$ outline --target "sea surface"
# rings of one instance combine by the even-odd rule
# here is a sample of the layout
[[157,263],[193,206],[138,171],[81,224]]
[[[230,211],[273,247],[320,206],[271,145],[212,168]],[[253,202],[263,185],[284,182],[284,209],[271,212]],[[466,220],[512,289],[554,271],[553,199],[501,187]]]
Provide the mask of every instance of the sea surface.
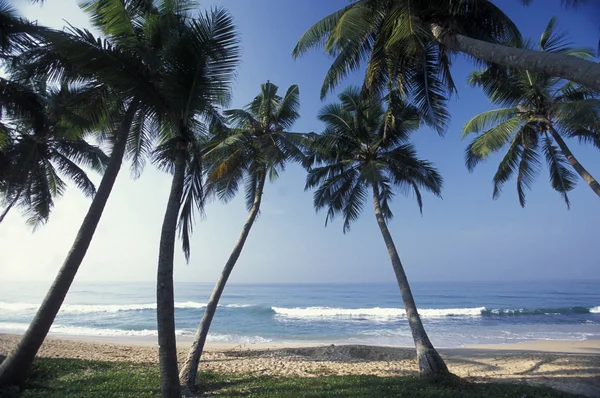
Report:
[[[213,322],[209,341],[240,343],[280,342],[321,342],[402,346],[413,345],[397,285],[391,284],[232,284],[227,286]],[[413,283],[413,292],[425,326],[434,344],[439,347],[456,347],[475,344],[510,343],[549,339],[566,340],[600,339],[600,285],[597,281],[577,282],[459,282]],[[156,335],[155,286],[151,283],[74,283],[51,331],[53,335],[83,336],[123,339],[151,339]],[[0,333],[22,333],[30,322],[49,284],[0,281]],[[180,339],[191,338],[200,319],[213,286],[206,283],[176,283],[176,329]]]

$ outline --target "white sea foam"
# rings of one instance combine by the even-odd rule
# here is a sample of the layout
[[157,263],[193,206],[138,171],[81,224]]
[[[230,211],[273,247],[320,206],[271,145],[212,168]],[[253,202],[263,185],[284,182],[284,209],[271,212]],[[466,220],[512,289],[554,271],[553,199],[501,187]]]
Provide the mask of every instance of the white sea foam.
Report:
[[0,310],[5,311],[27,311],[36,310],[40,306],[36,304],[24,303],[14,303],[0,302]]
[[246,336],[235,334],[214,334],[216,335],[208,334],[207,340],[211,342],[234,343],[244,343],[248,344],[267,343],[271,342],[274,340],[258,336]]
[[[77,336],[136,336],[140,337],[149,336],[156,336],[157,334],[156,330],[125,330],[106,328],[96,328],[75,326],[53,325],[50,330],[50,333]],[[22,332],[26,330],[29,325],[25,323],[0,323],[0,330],[7,332]],[[182,334],[182,331],[177,331],[178,336]]]
[[[137,330],[129,330],[106,328],[96,328],[75,326],[53,325],[50,330],[50,333],[72,336],[124,337],[150,337],[157,336],[157,331],[149,329]],[[209,334],[207,341],[216,342],[225,342],[246,343],[251,344],[271,342],[273,340],[258,336],[247,336],[235,334]],[[24,323],[0,323],[0,332],[21,333],[27,329],[28,324]],[[194,330],[176,330],[176,335],[182,337],[190,337],[194,335]]]
[[[152,303],[146,304],[122,304],[100,305],[68,304],[64,304],[61,308],[61,313],[114,313],[124,311],[130,311],[151,310],[156,309],[156,304]],[[21,312],[34,311],[38,309],[39,305],[28,303],[14,303],[0,302],[0,311]],[[175,302],[175,308],[184,309],[201,309],[206,307],[206,303],[188,301],[186,302]],[[248,304],[229,304],[224,306],[230,308],[243,308],[253,306]]]
[[[277,316],[286,318],[307,319],[314,319],[365,318],[385,320],[390,320],[406,316],[404,309],[396,308],[362,308],[354,309],[323,307],[290,308],[278,307],[271,307]],[[478,307],[476,308],[435,309],[419,309],[419,314],[425,318],[436,318],[454,316],[480,316],[485,307]]]
[[595,306],[597,307],[593,307],[589,309],[589,312],[592,313],[600,313],[600,306]]

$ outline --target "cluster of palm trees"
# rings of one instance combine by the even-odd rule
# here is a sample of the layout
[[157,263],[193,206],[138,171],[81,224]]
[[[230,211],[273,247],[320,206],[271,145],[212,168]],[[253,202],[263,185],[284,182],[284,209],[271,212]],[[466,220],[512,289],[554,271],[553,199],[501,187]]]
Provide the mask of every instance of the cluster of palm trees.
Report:
[[[492,153],[509,147],[494,177],[494,198],[515,172],[520,203],[525,205],[525,193],[540,167],[540,148],[549,166],[551,186],[569,203],[567,194],[574,186],[577,172],[599,197],[600,185],[571,153],[563,138],[575,138],[600,148],[600,68],[589,50],[570,48],[552,19],[542,35],[537,49],[523,38],[511,20],[491,0],[433,1],[395,0],[357,0],[313,25],[300,39],[293,53],[295,58],[320,45],[334,58],[320,94],[324,98],[349,72],[367,64],[363,87],[346,87],[336,102],[323,107],[317,118],[327,126],[321,134],[292,132],[293,123],[299,118],[299,89],[295,84],[280,95],[277,85],[266,81],[259,94],[243,109],[226,110],[240,57],[239,38],[231,15],[222,8],[201,12],[192,0],[89,0],[81,5],[102,37],[72,26],[60,31],[39,26],[18,16],[5,0],[0,0],[0,59],[10,77],[0,79],[0,191],[4,206],[0,222],[11,209],[20,208],[35,228],[48,220],[55,198],[63,193],[67,178],[94,199],[56,279],[16,349],[0,365],[0,386],[22,383],[63,302],[89,246],[124,159],[130,160],[134,176],[140,174],[147,160],[173,176],[162,225],[157,270],[157,324],[162,395],[169,398],[181,396],[181,385],[193,390],[199,361],[217,305],[259,212],[266,181],[275,179],[291,161],[307,168],[306,189],[314,189],[314,208],[327,210],[326,222],[341,214],[345,233],[359,216],[369,196],[399,285],[422,374],[445,375],[449,371],[430,341],[419,316],[404,269],[386,223],[393,217],[390,205],[396,192],[413,192],[422,211],[422,190],[441,196],[442,178],[431,162],[418,158],[409,136],[425,124],[444,134],[450,117],[446,104],[456,90],[451,73],[451,60],[459,52],[483,61],[487,67],[470,75],[469,83],[482,88],[492,103],[504,107],[475,116],[464,126],[463,135],[478,134],[465,153],[469,170]],[[175,246],[178,230],[186,260],[190,255],[190,239],[195,217],[209,200],[229,201],[243,184],[249,216],[209,300],[187,359],[179,372],[176,352],[173,271]],[[103,174],[97,188],[86,174],[91,169]]]

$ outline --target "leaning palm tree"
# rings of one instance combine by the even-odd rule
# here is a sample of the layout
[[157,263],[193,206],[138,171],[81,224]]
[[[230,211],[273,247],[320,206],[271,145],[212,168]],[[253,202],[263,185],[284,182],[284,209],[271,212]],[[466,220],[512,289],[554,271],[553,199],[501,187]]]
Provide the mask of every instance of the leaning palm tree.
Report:
[[458,52],[485,61],[567,79],[600,91],[600,64],[564,54],[542,52],[508,46],[505,42],[519,38],[519,32],[510,19],[490,0],[461,0],[457,1],[439,0],[357,0],[317,22],[302,36],[293,52],[296,58],[311,48],[324,45],[325,51],[335,57],[322,88],[323,96],[335,86],[350,71],[359,69],[362,62],[368,61],[365,82],[367,87],[389,84],[401,87],[405,92],[434,101],[445,92],[440,90],[448,86],[452,87],[448,66],[451,52]]
[[20,206],[28,218],[27,222],[35,229],[47,221],[54,204],[54,198],[63,194],[67,184],[60,175],[67,177],[87,196],[93,196],[96,191],[94,184],[90,181],[86,173],[79,165],[84,165],[98,172],[104,171],[108,158],[100,148],[86,142],[83,137],[94,128],[94,123],[76,114],[70,108],[75,98],[80,98],[79,93],[64,86],[60,89],[48,88],[43,81],[32,85],[31,91],[37,94],[36,103],[44,104],[44,115],[43,130],[36,128],[37,118],[21,118],[12,120],[8,144],[1,150],[4,160],[0,174],[0,194],[3,198],[6,206],[0,217],[0,224],[11,208],[16,205]]
[[384,136],[385,114],[380,98],[366,95],[355,87],[349,87],[339,95],[340,102],[326,106],[319,112],[319,119],[326,124],[325,131],[317,137],[313,146],[315,166],[309,171],[306,182],[306,189],[315,188],[314,203],[316,210],[327,208],[326,224],[340,213],[344,219],[343,231],[349,231],[351,223],[358,219],[371,189],[376,220],[381,231],[396,277],[404,304],[407,318],[415,344],[420,371],[426,375],[447,375],[448,370],[444,362],[431,343],[422,323],[401,261],[387,225],[392,216],[390,205],[396,188],[404,192],[413,191],[421,211],[422,203],[421,188],[440,196],[442,178],[430,162],[418,158],[413,146],[408,141],[410,133],[419,128],[421,116],[415,107],[404,104],[395,106],[395,123]]
[[[543,153],[549,168],[551,185],[563,198],[569,207],[568,192],[575,187],[575,176],[568,166],[572,167],[600,198],[600,184],[584,167],[572,153],[564,138],[578,138],[581,142],[588,143],[600,148],[600,99],[597,93],[579,85],[556,78],[534,72],[491,66],[486,69],[472,73],[469,78],[469,84],[482,88],[492,103],[503,107],[477,115],[466,123],[463,129],[463,137],[472,134],[479,134],[466,149],[466,164],[470,171],[482,160],[506,147],[506,152],[493,179],[494,183],[493,198],[498,197],[504,184],[516,173],[518,197],[521,205],[525,205],[525,191],[529,189],[541,166],[539,151]],[[556,30],[556,20],[552,19],[541,36],[539,47],[540,51],[588,58],[592,58],[592,50],[571,48],[566,40],[566,35]],[[525,42],[520,44],[524,48],[532,47],[530,43]]]
[[[154,68],[160,63],[155,50],[164,42],[155,30],[149,29],[150,25],[161,21],[159,8],[144,7],[148,2],[134,2],[125,4],[119,0],[104,0],[89,5],[86,9],[91,14],[94,25],[102,31],[106,39],[97,39],[91,32],[72,27],[66,31],[45,30],[42,44],[22,53],[20,59],[31,74],[78,83],[85,81],[95,88],[83,103],[90,104],[89,108],[94,110],[94,120],[107,120],[102,137],[109,137],[112,148],[109,161],[94,198],[62,266],[59,272],[30,325],[16,347],[0,365],[0,386],[19,384],[24,380],[36,354],[41,346],[66,296],[90,244],[121,167],[125,155],[128,150],[143,154],[149,150],[147,133],[155,131],[144,127],[147,116],[151,121],[157,113],[155,109],[164,103],[158,94],[156,84],[148,77],[155,74]],[[144,156],[133,156],[134,164]]]
[[275,179],[289,161],[303,161],[304,157],[298,145],[301,135],[288,132],[299,116],[299,91],[296,85],[290,86],[283,97],[277,94],[278,88],[275,84],[268,82],[261,85],[261,93],[249,104],[245,108],[225,111],[225,115],[232,127],[229,128],[221,124],[213,125],[214,137],[207,145],[204,156],[207,178],[206,193],[227,202],[234,197],[241,183],[245,186],[246,203],[249,213],[237,242],[234,247],[214,288],[196,333],[186,361],[180,373],[181,382],[192,391],[195,386],[198,365],[214,314],[229,277],[240,255],[252,227],[260,211],[264,187],[267,179]]

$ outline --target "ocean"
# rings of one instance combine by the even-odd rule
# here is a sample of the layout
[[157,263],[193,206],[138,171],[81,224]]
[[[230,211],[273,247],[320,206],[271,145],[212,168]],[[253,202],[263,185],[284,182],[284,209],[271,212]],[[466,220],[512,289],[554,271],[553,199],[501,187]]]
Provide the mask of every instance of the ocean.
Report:
[[[227,286],[212,325],[209,341],[239,343],[284,342],[324,342],[338,344],[368,344],[398,346],[411,346],[412,340],[397,285],[391,284],[232,284]],[[600,283],[593,281],[569,282],[452,282],[412,283],[413,292],[426,329],[436,347],[457,347],[476,344],[512,343],[540,340],[583,340],[600,338]],[[75,282],[51,330],[51,335],[121,339],[152,339],[156,334],[155,287],[153,283],[81,283]],[[22,333],[32,318],[49,284],[0,281],[0,333]],[[206,283],[176,283],[176,326],[179,339],[191,339],[202,314],[213,285]]]

